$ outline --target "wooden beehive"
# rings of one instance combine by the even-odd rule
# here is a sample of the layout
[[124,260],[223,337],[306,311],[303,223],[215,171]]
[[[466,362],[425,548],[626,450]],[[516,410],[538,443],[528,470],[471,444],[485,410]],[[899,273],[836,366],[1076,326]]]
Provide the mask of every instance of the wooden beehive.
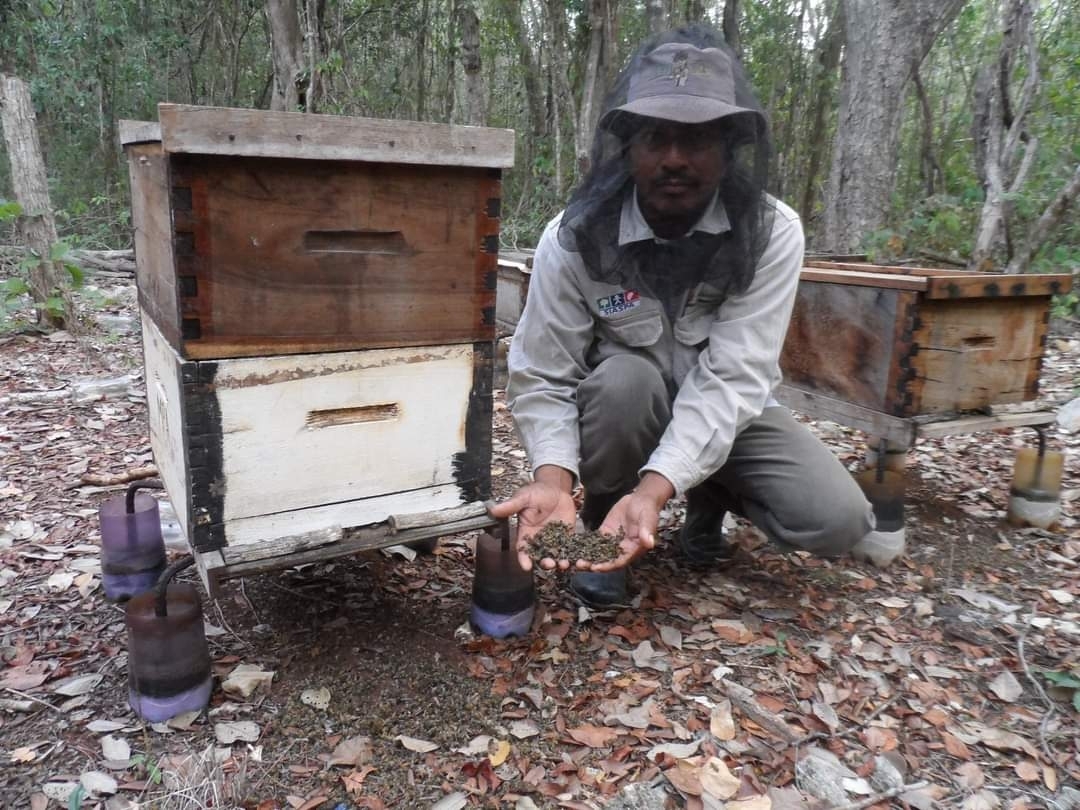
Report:
[[128,155],[152,445],[168,493],[203,568],[237,566],[341,540],[341,530],[384,522],[391,516],[451,509],[489,496],[491,382],[501,170],[513,164],[513,132],[504,130],[260,111],[160,105],[158,123],[122,122],[121,137]]
[[908,418],[932,414],[957,413],[1036,399],[1052,296],[1070,289],[1070,275],[1010,275],[934,269],[887,267],[856,263],[808,262],[802,273],[792,319],[780,361],[786,386],[895,417]]

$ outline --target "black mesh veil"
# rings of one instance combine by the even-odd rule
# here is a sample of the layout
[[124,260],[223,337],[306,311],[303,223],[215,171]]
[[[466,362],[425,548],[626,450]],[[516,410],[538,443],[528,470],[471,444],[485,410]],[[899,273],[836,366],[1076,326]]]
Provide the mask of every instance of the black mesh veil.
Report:
[[[767,121],[737,59],[720,36],[707,26],[695,25],[654,35],[642,44],[617,79],[605,102],[590,154],[590,168],[567,204],[558,233],[559,242],[568,251],[580,253],[590,277],[598,282],[645,287],[639,291],[665,301],[705,280],[729,294],[746,290],[771,232],[773,206],[765,193],[771,149]],[[718,192],[732,229],[716,236],[699,232],[660,244],[651,240],[618,245],[620,215],[625,197],[633,186],[628,153],[631,136],[651,120],[615,109],[626,103],[630,79],[644,56],[665,43],[679,43],[724,50],[732,59],[736,105],[750,110],[725,117],[720,131],[727,167]]]

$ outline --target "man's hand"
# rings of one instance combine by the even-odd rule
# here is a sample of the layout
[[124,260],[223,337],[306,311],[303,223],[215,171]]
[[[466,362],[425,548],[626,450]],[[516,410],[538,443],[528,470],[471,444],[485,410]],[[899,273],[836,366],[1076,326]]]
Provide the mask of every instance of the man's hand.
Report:
[[[573,475],[565,469],[546,464],[536,470],[534,481],[518,490],[510,499],[489,507],[489,513],[495,518],[506,518],[516,514],[518,518],[516,542],[519,562],[524,571],[531,570],[533,563],[528,549],[535,534],[550,522],[561,521],[571,528],[576,524],[577,511],[571,493],[573,482]],[[569,561],[544,558],[539,562],[544,569],[560,568],[566,570],[570,565]]]
[[616,560],[591,565],[590,570],[597,572],[604,572],[627,566],[643,554],[655,547],[655,536],[657,531],[660,510],[674,494],[674,488],[668,480],[657,473],[647,472],[636,489],[616,502],[599,528],[600,533],[615,535],[621,527],[624,533],[620,546],[622,552]]

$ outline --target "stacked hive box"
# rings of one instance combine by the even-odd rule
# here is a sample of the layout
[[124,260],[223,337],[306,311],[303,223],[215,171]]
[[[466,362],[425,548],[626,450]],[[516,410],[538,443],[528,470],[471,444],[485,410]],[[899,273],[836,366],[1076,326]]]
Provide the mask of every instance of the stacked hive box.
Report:
[[[318,546],[328,556],[349,551],[348,532],[402,515],[437,513],[475,503],[489,496],[491,383],[501,170],[513,165],[512,131],[259,111],[160,105],[158,123],[122,122],[121,133],[129,161],[152,447],[163,479],[208,586],[227,576],[294,562]],[[359,545],[388,544],[369,538]]]
[[859,263],[810,261],[804,268],[781,360],[785,383],[781,398],[792,407],[905,443],[910,439],[911,420],[924,417],[943,417],[1034,400],[1037,396],[1052,296],[1069,290],[1072,278],[1067,274],[1013,275],[942,269],[890,267]]

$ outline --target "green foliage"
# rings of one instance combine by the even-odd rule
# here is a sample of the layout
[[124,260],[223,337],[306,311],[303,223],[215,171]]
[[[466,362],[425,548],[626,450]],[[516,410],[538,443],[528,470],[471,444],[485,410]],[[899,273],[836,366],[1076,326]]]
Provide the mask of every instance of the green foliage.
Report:
[[1071,691],[1071,704],[1076,711],[1080,713],[1080,671],[1044,671],[1042,674],[1047,680],[1055,686],[1067,691]]

